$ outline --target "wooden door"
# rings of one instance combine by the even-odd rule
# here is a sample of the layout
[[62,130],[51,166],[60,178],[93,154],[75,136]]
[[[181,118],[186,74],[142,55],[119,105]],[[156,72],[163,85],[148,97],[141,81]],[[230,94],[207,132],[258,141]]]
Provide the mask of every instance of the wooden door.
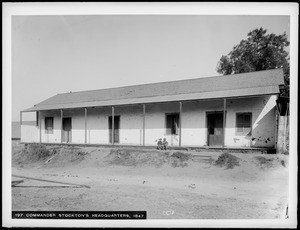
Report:
[[[119,137],[120,121],[120,116],[114,116],[114,143],[119,143]],[[112,143],[112,116],[110,116],[109,119],[109,143]]]
[[208,138],[208,145],[211,146],[222,146],[223,144],[223,134],[224,136],[223,127],[223,113],[210,113],[212,114],[207,114],[207,120]]
[[71,142],[71,140],[72,124],[71,118],[63,118],[63,142],[67,142],[67,143]]

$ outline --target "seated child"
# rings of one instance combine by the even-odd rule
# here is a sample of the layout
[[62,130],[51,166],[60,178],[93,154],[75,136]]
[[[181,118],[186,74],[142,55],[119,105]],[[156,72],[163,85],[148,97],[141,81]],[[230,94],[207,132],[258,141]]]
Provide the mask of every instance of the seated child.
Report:
[[163,138],[163,142],[162,143],[164,151],[165,150],[167,149],[168,143],[166,139],[167,138]]
[[157,143],[158,146],[157,147],[158,150],[162,150],[163,148],[163,143],[161,138],[159,138],[159,141]]

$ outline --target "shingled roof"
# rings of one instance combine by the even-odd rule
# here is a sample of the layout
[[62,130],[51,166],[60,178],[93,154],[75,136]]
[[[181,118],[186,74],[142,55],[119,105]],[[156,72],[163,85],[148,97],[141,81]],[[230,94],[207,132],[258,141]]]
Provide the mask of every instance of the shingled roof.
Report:
[[24,111],[33,111],[89,107],[96,107],[116,105],[122,105],[148,103],[206,99],[241,97],[247,96],[279,94],[279,86],[284,84],[283,69],[268,70],[231,75],[210,77],[184,80],[140,85],[129,86],[116,88],[95,90],[58,94]]

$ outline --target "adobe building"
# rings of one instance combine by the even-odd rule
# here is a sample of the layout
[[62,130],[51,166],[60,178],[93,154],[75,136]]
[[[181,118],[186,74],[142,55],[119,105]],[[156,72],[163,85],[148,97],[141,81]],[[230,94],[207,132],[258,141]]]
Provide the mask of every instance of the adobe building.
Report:
[[[21,143],[93,144],[104,145],[110,144],[117,145],[130,145],[155,146],[158,138],[166,138],[170,146],[195,147],[270,148],[275,148],[277,141],[277,125],[278,115],[276,103],[279,93],[279,87],[284,84],[283,69],[277,69],[230,75],[148,84],[114,88],[58,94],[32,107],[21,112]],[[30,125],[22,123],[22,115],[26,112],[35,112],[37,117],[36,124]]]

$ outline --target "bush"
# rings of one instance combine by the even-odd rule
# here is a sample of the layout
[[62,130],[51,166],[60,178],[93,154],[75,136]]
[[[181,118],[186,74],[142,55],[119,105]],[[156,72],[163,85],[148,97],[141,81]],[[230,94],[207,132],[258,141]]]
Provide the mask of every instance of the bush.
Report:
[[289,151],[287,150],[285,151],[281,154],[288,155],[289,155]]
[[78,156],[84,156],[88,154],[89,153],[79,150],[77,153]]
[[172,162],[172,166],[175,167],[184,167],[188,166],[187,160],[188,161],[191,157],[190,155],[180,152],[174,152],[171,156]]
[[239,158],[235,156],[228,153],[225,153],[221,154],[215,162],[215,165],[221,167],[226,166],[227,169],[231,169],[235,167],[235,166],[239,166]]
[[258,156],[256,157],[255,157],[257,161],[258,161],[260,166],[263,167],[272,167],[273,165],[273,160],[272,158],[270,159],[267,158],[262,156]]
[[30,160],[36,161],[38,160],[45,159],[53,154],[52,153],[52,152],[47,149],[45,145],[41,144],[30,144],[25,151],[26,151],[27,158],[30,158]]
[[171,157],[179,159],[182,161],[186,161],[190,159],[190,155],[180,152],[174,152],[171,156]]

